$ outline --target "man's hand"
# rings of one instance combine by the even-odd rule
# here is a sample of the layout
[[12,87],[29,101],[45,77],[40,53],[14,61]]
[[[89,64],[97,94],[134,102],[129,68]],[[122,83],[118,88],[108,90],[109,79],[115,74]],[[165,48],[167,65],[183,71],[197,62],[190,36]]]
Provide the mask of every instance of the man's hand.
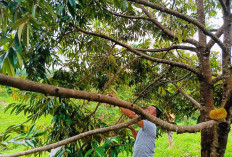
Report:
[[116,95],[112,93],[108,93],[108,96],[115,98],[116,98]]
[[133,126],[129,125],[127,128],[131,130],[134,130]]
[[137,133],[133,126],[130,125],[126,128],[130,129],[134,138],[135,140],[137,136]]

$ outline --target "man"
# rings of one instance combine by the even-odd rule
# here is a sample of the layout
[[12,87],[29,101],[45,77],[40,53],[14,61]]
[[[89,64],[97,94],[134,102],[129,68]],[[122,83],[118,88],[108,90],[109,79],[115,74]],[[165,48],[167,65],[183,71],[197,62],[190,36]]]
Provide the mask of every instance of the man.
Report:
[[[169,142],[169,146],[168,149],[171,149],[173,140],[173,131],[167,131],[167,137]],[[168,120],[170,123],[175,124],[174,121],[175,123],[175,115],[171,113],[172,114],[167,114]]]
[[[133,157],[154,157],[155,142],[156,136],[156,125],[153,123],[147,120],[142,120],[138,122],[137,121],[137,125],[141,127],[138,133],[136,131],[132,126],[127,127],[131,130],[132,134],[136,141],[135,142],[133,152]],[[144,110],[148,113],[156,117],[159,117],[161,113],[161,112],[157,107],[153,106],[149,106]],[[137,114],[136,114],[132,111],[131,110],[120,107],[120,110],[127,116],[131,119],[132,119],[138,116]],[[114,97],[116,96],[113,94],[109,94],[109,96]]]

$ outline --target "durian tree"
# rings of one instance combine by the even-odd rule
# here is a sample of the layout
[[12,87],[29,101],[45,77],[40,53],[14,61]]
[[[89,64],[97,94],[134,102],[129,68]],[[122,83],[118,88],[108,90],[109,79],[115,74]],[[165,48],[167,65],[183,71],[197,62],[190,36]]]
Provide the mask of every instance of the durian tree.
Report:
[[[99,125],[85,129],[80,132],[75,132],[59,138],[62,142],[56,139],[54,144],[7,156],[16,156],[34,153],[52,149],[94,134],[120,129],[136,122],[140,118],[149,120],[164,129],[180,133],[189,132],[201,132],[201,157],[218,156],[224,156],[231,124],[232,86],[231,65],[231,29],[232,17],[230,0],[211,1],[207,0],[172,0],[168,1],[146,0],[62,0],[55,1],[43,0],[38,1],[26,0],[17,0],[13,1],[1,0],[0,5],[0,24],[1,28],[0,53],[0,67],[1,71],[0,78],[0,85],[12,87],[25,91],[40,93],[45,101],[37,101],[43,105],[48,105],[47,101],[56,98],[61,100],[56,102],[65,104],[62,112],[68,111],[70,99],[79,99],[84,100],[82,106],[90,105],[94,107],[87,118],[95,115],[99,107],[104,103],[115,106],[124,107],[132,110],[138,114],[139,118],[120,124],[115,124],[115,120],[111,122],[111,127],[96,129]],[[164,111],[175,113],[178,117],[199,113],[199,123],[192,126],[180,126],[171,124],[164,120],[153,117],[145,112],[142,108],[151,104],[156,105]],[[116,94],[119,89],[126,89],[132,92],[127,98],[119,95],[115,98],[107,96],[107,91]],[[41,108],[36,104],[30,103],[30,115],[35,115]],[[15,73],[26,69],[26,76],[22,78],[17,78]],[[84,119],[86,110],[82,110],[80,116]],[[217,19],[223,23],[212,24]],[[73,113],[78,112],[73,108]],[[70,120],[75,117],[69,116]],[[97,130],[88,131],[93,128]],[[72,138],[68,137],[78,134]],[[16,106],[21,107],[22,103]],[[120,119],[120,114],[116,119]],[[216,44],[217,49],[213,48]],[[99,103],[90,103],[94,101]]]

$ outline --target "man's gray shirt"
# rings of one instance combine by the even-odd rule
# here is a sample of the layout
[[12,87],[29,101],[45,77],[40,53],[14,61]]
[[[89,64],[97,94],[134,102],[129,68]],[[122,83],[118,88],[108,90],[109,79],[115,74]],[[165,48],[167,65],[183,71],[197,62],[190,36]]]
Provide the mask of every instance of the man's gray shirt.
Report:
[[143,128],[140,128],[139,132],[138,132],[134,146],[133,155],[133,157],[154,157],[155,142],[156,136],[156,125],[153,123],[149,121],[145,120],[143,120],[144,126]]

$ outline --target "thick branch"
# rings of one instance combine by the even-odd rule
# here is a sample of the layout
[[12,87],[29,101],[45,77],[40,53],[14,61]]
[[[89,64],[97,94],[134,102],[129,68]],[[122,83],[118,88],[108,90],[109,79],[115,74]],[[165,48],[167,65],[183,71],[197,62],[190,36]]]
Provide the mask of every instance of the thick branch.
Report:
[[66,145],[70,143],[78,140],[83,138],[87,136],[95,135],[96,134],[103,133],[111,131],[116,130],[127,127],[128,126],[137,122],[141,117],[136,117],[138,118],[135,118],[123,123],[108,127],[102,128],[97,129],[85,132],[72,137],[66,139],[55,143],[51,144],[36,148],[29,150],[14,154],[6,155],[0,155],[0,157],[14,157],[26,155],[33,154],[38,152],[47,151],[61,146]]
[[166,64],[177,67],[183,68],[187,70],[191,71],[196,74],[199,75],[201,74],[194,68],[185,64],[180,63],[168,60],[162,59],[154,58],[148,55],[142,53],[128,45],[112,38],[105,35],[100,34],[92,32],[89,32],[82,29],[76,26],[75,28],[80,31],[86,34],[88,34],[100,37],[111,41],[121,46],[126,48],[130,51],[136,54],[137,55],[141,56],[141,57],[151,61],[161,63]]
[[205,128],[207,128],[211,127],[216,124],[217,124],[217,122],[213,120],[197,124],[198,125],[190,126],[181,126],[170,124],[167,122],[153,116],[149,114],[141,108],[138,106],[126,101],[99,94],[76,90],[58,87],[39,83],[33,82],[34,81],[25,80],[9,76],[1,74],[0,75],[0,84],[12,87],[19,88],[17,89],[23,90],[41,93],[48,95],[60,97],[72,98],[89,100],[92,101],[100,102],[121,107],[127,108],[135,112],[139,115],[143,116],[143,117],[167,130],[174,131],[179,132],[177,133],[192,132],[198,132]]
[[139,4],[143,4],[144,5],[160,11],[177,17],[186,21],[193,24],[203,31],[204,33],[205,34],[209,36],[218,43],[218,44],[221,48],[222,50],[226,50],[226,48],[220,40],[202,24],[197,21],[197,20],[179,12],[171,9],[169,9],[158,4],[153,3],[145,1],[146,0],[129,0],[129,1],[135,2]]
[[173,45],[171,46],[166,48],[156,49],[145,49],[139,48],[135,50],[146,52],[159,52],[168,51],[172,50],[177,49],[187,50],[196,52],[196,48],[194,47],[182,45]]
[[[150,18],[149,20],[151,21],[159,28],[165,33],[170,36],[176,39],[178,39],[178,35],[176,35],[171,31],[160,23],[157,19],[154,18],[152,14],[141,5],[139,5],[139,6],[146,15]],[[195,40],[190,38],[187,38],[186,40],[187,42],[192,44],[196,46],[200,44]]]

